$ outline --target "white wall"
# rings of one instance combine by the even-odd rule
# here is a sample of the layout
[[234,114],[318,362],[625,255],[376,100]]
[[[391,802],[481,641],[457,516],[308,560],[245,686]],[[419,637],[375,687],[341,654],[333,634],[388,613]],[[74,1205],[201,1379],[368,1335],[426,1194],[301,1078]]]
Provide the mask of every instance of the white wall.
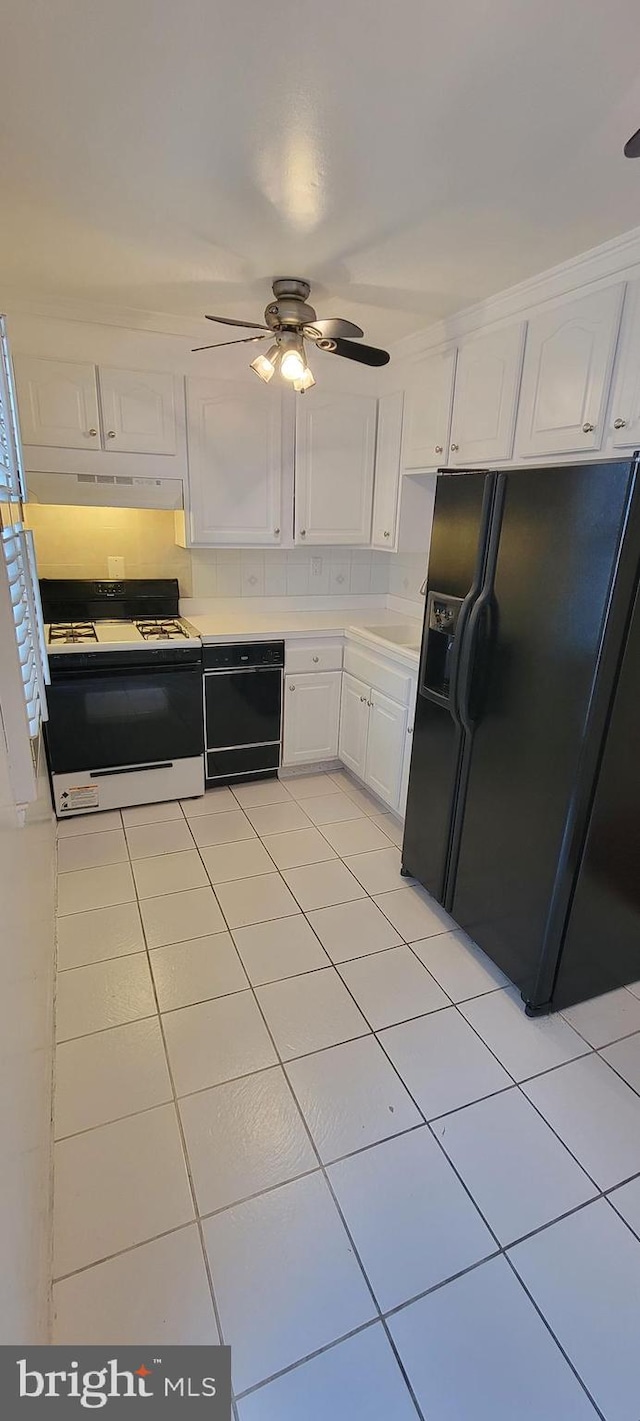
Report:
[[55,946],[54,891],[55,840],[48,785],[42,762],[38,801],[28,811],[25,824],[19,827],[9,791],[6,747],[0,723],[0,1344],[47,1342],[49,1335],[52,1069],[53,1055],[53,979]]

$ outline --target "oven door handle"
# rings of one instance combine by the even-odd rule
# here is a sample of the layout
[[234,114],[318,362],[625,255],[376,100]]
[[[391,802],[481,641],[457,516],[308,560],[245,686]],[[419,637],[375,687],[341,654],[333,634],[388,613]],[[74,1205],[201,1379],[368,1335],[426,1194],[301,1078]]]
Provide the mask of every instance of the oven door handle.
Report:
[[204,676],[217,676],[247,674],[258,674],[270,672],[281,672],[283,668],[282,666],[271,665],[254,667],[242,666],[220,669],[205,667]]
[[201,674],[201,666],[199,662],[195,662],[184,665],[158,664],[151,665],[126,665],[121,664],[111,667],[102,666],[94,668],[71,669],[62,671],[55,667],[52,673],[52,681],[54,685],[61,685],[71,681],[90,680],[97,681],[101,678],[106,677],[110,678],[121,675],[123,679],[132,676],[153,676],[171,674]]
[[93,771],[89,771],[89,779],[95,779],[162,769],[169,769],[173,768],[173,761],[158,761],[130,765]]

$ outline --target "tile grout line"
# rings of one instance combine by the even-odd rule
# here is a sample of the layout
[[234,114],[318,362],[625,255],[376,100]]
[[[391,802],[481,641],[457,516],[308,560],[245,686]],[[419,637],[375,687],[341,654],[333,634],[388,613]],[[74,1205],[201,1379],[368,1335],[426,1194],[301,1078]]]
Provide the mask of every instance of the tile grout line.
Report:
[[205,1243],[193,1177],[191,1163],[178,1102],[172,1064],[170,1059],[151,961],[144,922],[142,915],[136,882],[136,897],[141,918],[147,958],[147,964],[152,986],[161,1036],[172,1093],[172,1100],[174,1115],[178,1131],[194,1214],[194,1222],[196,1223],[216,1328],[221,1343],[224,1343],[224,1335]]
[[[380,1319],[386,1332],[387,1338],[395,1356],[400,1369],[420,1417],[424,1420],[423,1414],[418,1404],[417,1398],[412,1387],[407,1373],[383,1314],[379,1307],[373,1287],[370,1281],[352,1235],[328,1174],[327,1169],[320,1156],[319,1151],[316,1145],[297,1097],[297,1094],[286,1070],[286,1064],[282,1057],[272,1033],[254,988],[252,987],[257,1005],[277,1055],[281,1067],[285,1072],[289,1087],[295,1101],[301,1119],[308,1136],[311,1146],[315,1153],[326,1184],[330,1192],[337,1210],[350,1241],[353,1249],[354,1255],[358,1262],[370,1292],[373,1301],[378,1311]],[[422,1118],[426,1126],[430,1130],[432,1137],[436,1142],[442,1153],[449,1164],[453,1169],[472,1204],[479,1214],[493,1238],[495,1242],[499,1253],[506,1257],[505,1250],[498,1240],[497,1236],[474,1198],[466,1184],[449,1158],[441,1143],[435,1135],[434,1131],[430,1129],[430,1122],[427,1121],[422,1110],[408,1088],[394,1062],[390,1060],[386,1051],[385,1054],[402,1085],[412,1100],[418,1113]],[[559,1341],[555,1336],[550,1326],[536,1305],[536,1311],[540,1312],[540,1315],[546,1327],[571,1369],[579,1383],[589,1398],[591,1399],[589,1392],[575,1368],[565,1352]],[[517,1089],[519,1089],[518,1083],[514,1081],[509,1071],[505,1072],[513,1082],[513,1086]],[[479,1035],[472,1026],[474,1033],[482,1043],[486,1046]],[[557,1220],[552,1220],[546,1225],[541,1227],[550,1227],[552,1223],[557,1222]],[[263,1381],[260,1385],[266,1385],[271,1378]],[[498,1058],[494,1057],[502,1069],[506,1070],[498,1060]],[[378,1040],[376,1033],[372,1032],[374,1039]],[[459,1014],[465,1022],[466,1020],[461,1012]],[[384,1051],[384,1046],[379,1041],[378,1043]],[[359,1004],[353,999],[357,1007]],[[509,1089],[512,1087],[507,1087],[504,1089]],[[606,1421],[603,1417],[601,1421]],[[579,1168],[581,1167],[576,1160]],[[354,994],[350,993],[351,997]],[[491,1052],[492,1056],[495,1053]],[[592,1200],[586,1202],[593,1202]],[[368,897],[372,896],[367,894]]]
[[505,1252],[504,1256],[507,1264],[534,1308],[545,1328],[558,1347],[569,1367],[576,1378],[601,1421],[607,1421],[607,1418],[598,1405],[589,1389],[565,1349],[560,1342],[544,1313],[517,1270],[509,1255]]
[[[284,1067],[278,1047],[257,995],[255,987],[251,986],[254,1000],[272,1044],[277,1060],[284,1075],[312,1150],[318,1162],[319,1169],[332,1198],[352,1248],[356,1260],[378,1316],[383,1325],[402,1375],[417,1412],[420,1421],[425,1421],[424,1417],[394,1342],[381,1314],[374,1292],[354,1241],[336,1197],[318,1150],[294,1089]],[[224,917],[224,911],[220,905]]]
[[[254,997],[256,1000],[267,1030],[272,1041],[275,1049],[279,1064],[279,1068],[285,1070],[285,1075],[289,1085],[289,1089],[290,1089],[301,1117],[304,1126],[306,1130],[310,1140],[314,1152],[319,1160],[319,1156],[307,1126],[305,1120],[294,1092],[292,1087],[286,1075],[286,1065],[287,1063],[283,1062],[275,1042],[272,1036],[272,1034],[261,1010],[259,1001],[256,996],[256,991],[253,983],[250,983],[250,989],[253,991]],[[588,1206],[591,1203],[596,1201],[594,1200],[587,1200],[584,1204],[580,1205],[577,1209],[569,1211],[564,1215],[561,1216],[557,1219],[552,1220],[545,1224],[541,1226],[537,1230],[533,1230],[530,1234],[522,1236],[523,1238],[527,1238],[532,1236],[537,1233],[545,1230],[550,1227],[552,1227],[554,1223],[559,1222],[561,1218],[567,1217],[571,1214],[578,1211],[583,1208]],[[461,1011],[459,1014],[466,1023],[472,1030],[485,1047],[496,1059],[504,1071],[506,1068],[492,1050],[483,1039],[473,1026],[473,1024],[467,1021],[467,1019]],[[320,1160],[320,1169],[324,1176],[336,1204],[336,1207],[341,1218],[344,1226],[348,1234],[351,1238],[343,1216],[332,1189],[329,1181],[326,1177],[325,1167]],[[599,1050],[606,1049],[606,1047],[598,1048],[593,1048],[590,1043],[586,1042],[586,1045],[588,1049],[582,1057],[572,1058],[575,1060],[584,1059],[589,1054],[598,1054]],[[581,1168],[588,1178],[590,1177],[585,1169],[584,1170],[579,1161],[575,1159],[571,1152],[565,1143],[560,1136],[556,1135],[556,1137],[559,1141],[564,1147],[575,1161],[576,1164]],[[506,1249],[515,1247],[517,1243],[521,1242],[523,1239],[518,1239],[503,1247],[498,1244],[498,1252],[506,1255]],[[355,1153],[360,1153],[370,1149],[374,1148],[383,1141],[376,1141],[371,1145],[369,1145],[362,1148],[362,1150],[354,1152],[353,1151],[351,1155],[342,1157],[340,1158],[350,1158]],[[457,1171],[446,1153],[442,1148],[439,1141],[435,1136],[433,1131],[431,1131],[432,1136],[435,1138],[445,1157],[447,1162],[457,1175]],[[465,1185],[463,1180],[461,1180],[462,1185],[472,1202],[474,1206],[478,1211],[483,1218],[482,1211],[478,1207],[470,1192]],[[552,1338],[554,1336],[544,1316],[537,1307],[535,1300],[531,1299],[535,1308],[539,1312],[542,1319],[547,1329],[551,1334]],[[511,1076],[511,1072],[507,1071],[507,1075],[510,1076],[513,1082],[513,1087],[509,1086],[505,1087],[505,1091],[514,1087],[520,1089],[521,1082],[515,1081],[515,1079]],[[362,1265],[356,1252],[361,1268],[373,1297],[375,1303],[375,1297],[372,1289],[365,1271]],[[333,966],[341,980],[344,981],[341,977],[339,970],[339,966],[343,964],[334,963],[331,958],[329,965]],[[378,953],[374,954],[362,954],[359,958],[351,959],[344,959],[344,961],[357,961],[372,955],[377,957]],[[445,1115],[459,1113],[460,1109],[469,1109],[471,1105],[479,1102],[470,1102],[467,1106],[460,1107],[458,1111],[446,1112],[445,1111]],[[259,1191],[258,1195],[248,1196],[251,1198],[259,1197],[263,1193],[272,1192],[272,1189],[282,1187],[281,1185],[272,1186],[268,1191]],[[417,1299],[412,1299],[400,1305],[399,1309],[395,1309],[392,1311],[400,1311],[404,1308],[410,1305],[412,1302],[418,1300]],[[257,1387],[248,1389],[251,1391],[257,1389],[259,1389],[268,1383],[266,1382],[273,1379],[272,1377],[260,1382]],[[401,1082],[404,1088],[407,1089],[402,1077],[395,1067],[393,1062],[390,1062],[393,1068]],[[349,992],[359,1010],[364,1017],[365,1021],[367,1021],[366,1013],[364,1013],[351,992]],[[421,960],[414,952],[414,955],[421,964],[422,968],[427,972],[429,976],[433,976],[429,972],[429,970]],[[284,1369],[286,1371],[291,1370],[301,1365],[307,1359],[302,1359],[301,1361],[293,1364],[293,1367]],[[179,1106],[178,1102],[179,1098],[175,1094],[175,1086],[174,1089],[174,1100],[177,1111],[179,1116]],[[552,1133],[556,1134],[556,1133],[542,1115],[540,1111],[537,1111],[548,1128],[552,1129]],[[561,1069],[563,1065],[569,1064],[572,1062],[562,1062],[557,1066],[549,1069],[552,1070]],[[399,1132],[400,1134],[409,1133],[416,1129],[422,1128],[421,1124],[413,1127],[408,1131]],[[443,1282],[434,1286],[437,1288],[444,1286],[448,1282],[452,1281],[452,1279],[443,1280]],[[608,1198],[604,1190],[598,1190],[598,1197]],[[338,1344],[338,1341],[345,1339],[338,1339],[337,1341],[330,1344],[328,1348],[319,1349],[322,1351],[327,1350],[332,1347]],[[511,1264],[512,1270],[520,1283],[524,1288],[524,1285],[519,1277],[515,1269]],[[610,1192],[611,1192],[618,1188],[622,1187],[621,1183],[616,1184],[617,1185],[610,1186]],[[183,1148],[185,1152],[185,1157],[188,1163],[188,1153],[186,1149],[186,1143],[183,1139]],[[150,951],[147,946],[146,950],[150,971]],[[371,1326],[375,1325],[375,1321],[373,1321],[364,1325],[365,1328]],[[566,1356],[563,1349],[554,1337],[554,1339],[559,1347],[561,1352]],[[235,940],[233,936],[234,929],[229,929],[233,941],[235,946]],[[365,890],[365,895],[368,899],[374,897]],[[162,1014],[158,1006],[157,1012],[161,1022]],[[627,1037],[621,1038],[617,1038],[621,1040],[625,1039],[629,1036],[636,1034],[632,1032],[631,1033],[627,1033]],[[403,944],[408,946],[410,950],[413,950],[411,942]],[[429,1016],[434,1013],[421,1013],[420,1016]],[[197,1213],[197,1202],[195,1199],[195,1191],[194,1193],[194,1202],[196,1209],[196,1215]],[[307,922],[308,920],[306,913],[302,909],[302,913]],[[459,1004],[452,1001],[452,1005],[458,1009]],[[275,981],[291,980],[288,977],[283,979],[275,979]],[[536,1073],[539,1075],[546,1074],[550,1073],[548,1071]],[[388,1027],[384,1027],[379,1029],[380,1031],[385,1030],[392,1029]],[[531,1080],[536,1079],[536,1076],[532,1076],[534,1077],[525,1078],[525,1080]],[[568,1358],[566,1358],[570,1365],[572,1370],[575,1372],[575,1370],[570,1362]],[[221,1209],[213,1212],[220,1213],[226,1211],[223,1209]],[[429,1129],[432,1122],[425,1121]],[[478,996],[486,995],[490,993],[478,993]],[[476,998],[467,998],[462,1001],[478,999]],[[377,1035],[375,1031],[373,1031],[374,1038],[377,1040]],[[136,1245],[132,1245],[129,1247],[138,1247],[143,1245],[138,1244]],[[386,951],[395,950],[392,948],[390,949],[382,949],[382,951]],[[629,1226],[628,1226],[633,1237],[635,1237],[635,1235]],[[492,1230],[489,1227],[489,1230],[493,1237],[495,1237]],[[380,1314],[380,1320],[383,1321],[384,1326],[384,1320],[381,1313]],[[344,984],[347,988],[347,991],[351,991],[348,986],[345,982]],[[431,934],[428,936],[438,936],[442,934]],[[437,983],[437,979],[433,979],[439,987],[442,984]],[[422,1111],[419,1112],[424,1121],[424,1116]],[[389,1139],[398,1138],[398,1136],[390,1136]],[[166,1050],[166,1042],[165,1044],[165,1051],[168,1060],[168,1053]],[[338,859],[342,862],[342,857],[338,854]],[[595,1181],[592,1181],[596,1189],[598,1189],[598,1185],[595,1185]],[[404,1023],[394,1023],[392,1025],[401,1025]],[[599,1416],[603,1414],[596,1408]],[[445,929],[444,932],[452,931],[452,929]],[[202,1089],[208,1090],[213,1087],[206,1087]],[[480,1266],[480,1264],[475,1264],[471,1266],[474,1267]],[[436,1120],[444,1117],[434,1117],[434,1120]],[[321,826],[314,826],[315,827],[319,828],[322,834]],[[126,1249],[121,1252],[126,1252],[130,1251],[130,1249]],[[312,924],[309,924],[313,932],[314,930]],[[497,990],[501,990],[498,988],[494,988],[490,991]],[[631,1179],[639,1177],[637,1176],[630,1176]],[[215,885],[212,885],[214,892],[215,896]],[[495,1092],[491,1094],[505,1093],[503,1092]],[[314,970],[328,970],[323,968],[324,969],[311,969]],[[196,849],[197,849],[199,853],[199,846],[196,845]],[[308,1055],[311,1054],[316,1054],[313,1052],[311,1053],[304,1053]],[[94,1264],[90,1264],[92,1265],[87,1265],[88,1267],[95,1266]],[[525,1290],[529,1297],[528,1291],[525,1286]],[[586,1391],[588,1396],[589,1394],[585,1386],[584,1389]],[[276,871],[280,873],[276,864]],[[317,1171],[310,1171],[306,1173],[313,1173]],[[358,1329],[356,1330],[359,1331],[364,1330],[364,1328]],[[579,1378],[580,1384],[584,1386],[584,1385]],[[410,1018],[407,1020],[413,1020],[417,1018]],[[577,1035],[581,1036],[581,1033],[576,1032]],[[615,1044],[607,1042],[606,1045]],[[332,1049],[331,1047],[323,1048],[324,1049]],[[227,918],[224,918],[224,912],[223,916],[225,923]],[[529,1101],[528,1103],[533,1105],[533,1102]],[[183,1225],[182,1227],[187,1227],[190,1225]],[[241,1394],[244,1395],[249,1394],[246,1392]],[[201,1093],[199,1092],[193,1092],[192,1094]],[[297,1178],[304,1177],[306,1176],[297,1176]],[[318,1355],[318,1353],[310,1354],[311,1355]],[[528,1098],[525,1094],[525,1099],[529,1100]],[[286,832],[296,832],[294,831],[283,831]],[[298,975],[308,975],[306,974],[295,974]],[[423,941],[425,939],[419,939],[419,941]],[[624,1080],[624,1077],[620,1077],[620,1079]],[[280,1375],[284,1373],[279,1373],[275,1375]],[[92,964],[82,964],[85,965],[94,965]],[[84,1039],[82,1038],[72,1038],[75,1039]],[[269,921],[278,921],[276,919]],[[155,982],[154,984],[154,993],[155,991]],[[411,1092],[408,1091],[408,1094],[411,1095]],[[171,1230],[167,1232],[172,1232],[175,1230]],[[74,970],[72,969],[63,969],[66,970]],[[269,984],[260,984],[263,985],[271,985]],[[339,1044],[347,1044],[345,1043],[336,1043]],[[572,1029],[577,1030],[573,1026]],[[164,1032],[163,1034],[163,1042],[164,1040]],[[254,1072],[246,1074],[254,1074]],[[190,1165],[189,1167],[189,1175],[190,1173]],[[628,1182],[630,1181],[624,1181],[622,1183]],[[424,1294],[416,1296],[424,1296]],[[385,812],[383,811],[375,811],[378,812]],[[354,1038],[357,1039],[364,1039],[362,1038]],[[300,1059],[298,1058],[290,1058],[293,1059]],[[292,1181],[284,1181],[287,1182],[294,1182]],[[86,1271],[84,1270],[76,1270],[79,1271]],[[145,942],[146,940],[146,933],[145,935]],[[236,945],[236,952],[238,949]],[[573,1024],[567,1023],[571,1026]],[[585,1039],[581,1037],[582,1041]],[[378,1044],[382,1045],[380,1041]],[[385,1057],[387,1054],[385,1050]],[[614,1073],[619,1074],[618,1071]],[[628,1081],[624,1083],[629,1084]],[[577,1377],[578,1375],[576,1372],[575,1374]],[[116,959],[109,959],[112,960],[118,960]],[[615,1071],[614,1067],[611,1068]],[[172,1086],[173,1084],[173,1077],[172,1080]],[[149,1107],[152,1108],[158,1108],[156,1107]],[[97,1127],[90,1127],[93,1128],[99,1128]],[[621,1221],[626,1222],[624,1219]],[[434,1290],[430,1289],[429,1292]],[[446,1008],[440,1008],[441,1010]],[[128,1024],[127,1022],[122,1024]],[[383,1045],[383,1051],[385,1049]],[[139,1113],[138,1111],[133,1113]],[[335,1163],[333,1160],[331,1163]],[[619,1214],[618,1217],[622,1217]],[[203,1217],[209,1217],[208,1215]],[[142,1242],[148,1242],[146,1240]],[[491,1255],[492,1257],[497,1255]],[[482,1262],[487,1260],[481,1260]],[[465,1272],[470,1270],[464,1270]],[[389,891],[394,891],[392,890],[386,890]],[[484,1097],[487,1098],[492,1098],[490,1097]],[[269,852],[267,848],[267,853]],[[260,838],[260,835],[257,836]],[[266,844],[264,847],[266,848]],[[534,1105],[534,1109],[536,1108]],[[127,844],[128,846],[128,839]],[[205,870],[206,872],[206,865]],[[161,1026],[162,1028],[162,1021]],[[616,1212],[617,1215],[617,1209]]]

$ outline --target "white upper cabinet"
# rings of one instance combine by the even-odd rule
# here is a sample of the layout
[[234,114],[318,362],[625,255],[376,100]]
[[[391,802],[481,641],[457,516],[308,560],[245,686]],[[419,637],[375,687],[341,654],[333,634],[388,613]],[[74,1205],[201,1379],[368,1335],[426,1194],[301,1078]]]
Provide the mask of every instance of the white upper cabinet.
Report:
[[174,401],[174,376],[166,372],[146,372],[102,367],[98,368],[103,421],[104,448],[108,451],[168,455],[176,454],[176,417]]
[[377,403],[376,397],[362,394],[322,392],[317,389],[298,398],[296,408],[295,533],[295,541],[305,544],[370,544],[371,534]]
[[192,545],[278,545],[281,540],[281,502],[283,447],[282,430],[283,406],[280,392],[257,383],[199,379],[188,380],[189,479],[189,540]]
[[608,434],[608,442],[614,449],[637,448],[640,444],[640,279],[629,285],[626,299],[621,341],[610,406]]
[[399,495],[400,462],[404,397],[400,390],[381,396],[378,401],[378,413],[372,531],[372,547],[393,551],[397,544],[397,530]]
[[402,445],[402,471],[416,471],[433,469],[447,462],[456,359],[456,349],[451,348],[424,356],[415,362],[410,369],[407,380],[404,407],[404,423]]
[[450,446],[445,461],[451,465],[463,466],[509,459],[512,452],[526,323],[519,323],[462,340],[458,347]]
[[532,318],[529,323],[516,435],[516,457],[539,457],[600,449],[603,440],[605,411],[625,283],[618,284],[558,305]]
[[100,448],[101,444],[96,369],[93,363],[74,363],[55,359],[15,356],[14,361],[22,439],[24,444],[77,449]]

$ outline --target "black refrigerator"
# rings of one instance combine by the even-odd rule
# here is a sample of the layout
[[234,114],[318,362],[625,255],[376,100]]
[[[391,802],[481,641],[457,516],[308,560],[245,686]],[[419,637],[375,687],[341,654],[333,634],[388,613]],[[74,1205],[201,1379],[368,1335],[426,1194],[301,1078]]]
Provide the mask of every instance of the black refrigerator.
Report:
[[520,990],[529,1014],[568,1005],[640,979],[640,484],[638,455],[631,460],[509,470],[442,473],[437,479],[413,745],[402,855],[403,871],[420,881]]

